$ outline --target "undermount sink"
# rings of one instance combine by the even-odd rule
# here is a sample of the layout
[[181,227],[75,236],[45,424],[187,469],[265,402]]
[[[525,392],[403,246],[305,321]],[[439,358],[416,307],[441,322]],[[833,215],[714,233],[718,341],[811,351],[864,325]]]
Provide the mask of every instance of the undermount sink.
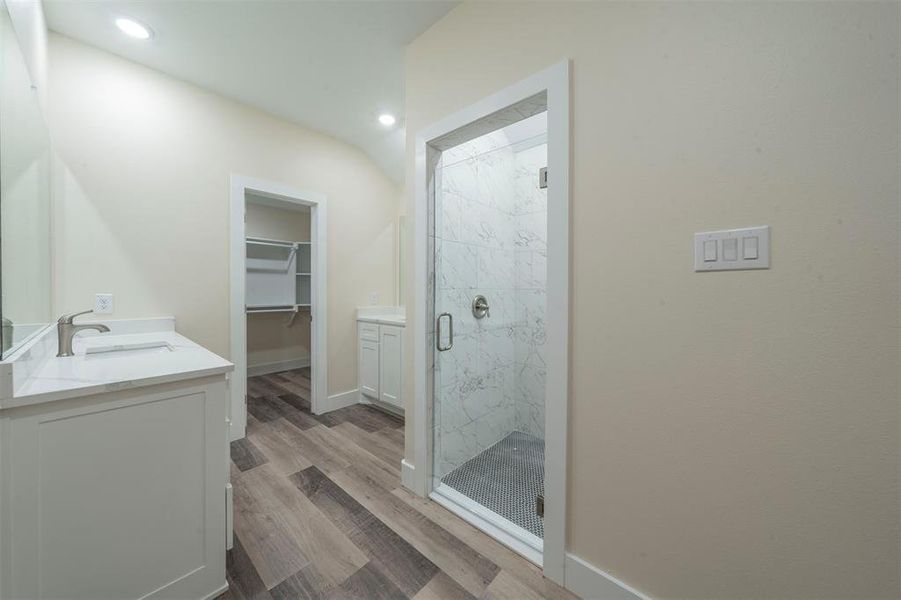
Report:
[[174,351],[174,349],[169,343],[162,341],[145,342],[126,344],[114,344],[103,346],[92,346],[87,348],[84,353],[85,359],[127,357],[131,357],[144,355],[165,353]]

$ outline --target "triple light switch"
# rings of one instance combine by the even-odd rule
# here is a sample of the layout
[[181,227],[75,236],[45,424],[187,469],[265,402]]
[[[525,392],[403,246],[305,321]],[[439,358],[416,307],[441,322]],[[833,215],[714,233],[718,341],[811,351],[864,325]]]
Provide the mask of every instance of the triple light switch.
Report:
[[698,233],[695,234],[695,271],[737,270],[752,269],[769,269],[769,226],[748,228]]

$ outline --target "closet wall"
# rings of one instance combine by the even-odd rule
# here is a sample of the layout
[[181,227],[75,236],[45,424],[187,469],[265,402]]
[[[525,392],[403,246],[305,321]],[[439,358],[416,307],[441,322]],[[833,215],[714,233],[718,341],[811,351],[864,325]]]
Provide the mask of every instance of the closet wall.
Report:
[[[261,366],[295,361],[308,366],[310,358],[310,312],[302,309],[291,322],[292,313],[247,313],[247,362],[250,373]],[[246,207],[246,235],[251,236],[290,241],[310,241],[310,213],[271,207],[253,203],[252,197],[248,196]]]

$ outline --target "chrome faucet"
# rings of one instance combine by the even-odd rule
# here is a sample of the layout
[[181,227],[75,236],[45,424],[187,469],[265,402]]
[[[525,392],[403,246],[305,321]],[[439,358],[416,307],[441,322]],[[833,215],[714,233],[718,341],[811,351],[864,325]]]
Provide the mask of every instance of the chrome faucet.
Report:
[[73,322],[75,317],[93,312],[92,310],[88,310],[64,315],[59,318],[57,326],[58,332],[58,352],[57,357],[65,357],[74,356],[72,349],[72,343],[74,335],[81,330],[92,329],[103,333],[111,331],[106,325],[100,324],[89,324],[77,325]]

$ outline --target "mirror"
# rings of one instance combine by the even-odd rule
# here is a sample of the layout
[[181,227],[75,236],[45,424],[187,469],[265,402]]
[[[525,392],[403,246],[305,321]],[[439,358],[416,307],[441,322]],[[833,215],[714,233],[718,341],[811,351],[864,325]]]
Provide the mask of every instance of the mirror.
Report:
[[49,136],[38,99],[38,94],[30,76],[5,5],[0,8],[0,324],[0,357],[5,358],[50,322],[50,149]]

